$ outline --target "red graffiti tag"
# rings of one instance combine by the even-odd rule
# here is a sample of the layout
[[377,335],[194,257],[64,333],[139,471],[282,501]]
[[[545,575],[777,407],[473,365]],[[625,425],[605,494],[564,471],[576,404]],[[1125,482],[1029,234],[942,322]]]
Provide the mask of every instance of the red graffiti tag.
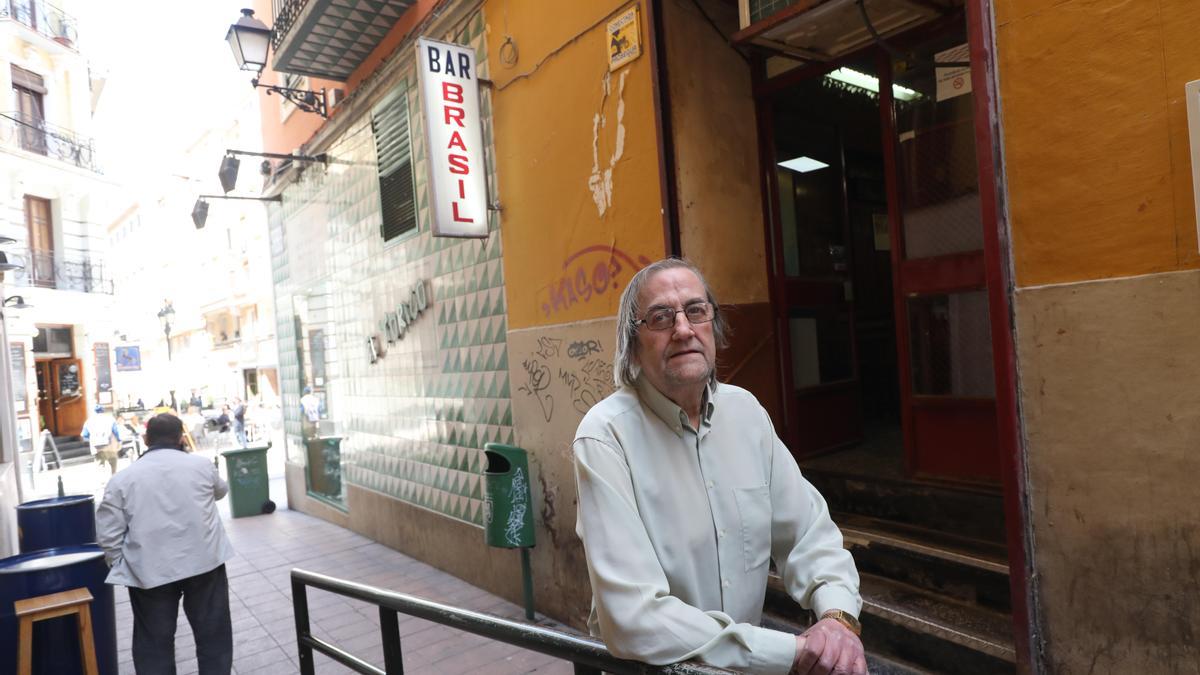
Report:
[[602,245],[593,245],[584,248],[566,257],[563,262],[561,276],[539,293],[542,311],[547,318],[576,304],[589,302],[594,298],[618,289],[621,284],[621,274],[625,272],[629,276],[652,261],[641,254],[635,259],[629,254],[615,247]]

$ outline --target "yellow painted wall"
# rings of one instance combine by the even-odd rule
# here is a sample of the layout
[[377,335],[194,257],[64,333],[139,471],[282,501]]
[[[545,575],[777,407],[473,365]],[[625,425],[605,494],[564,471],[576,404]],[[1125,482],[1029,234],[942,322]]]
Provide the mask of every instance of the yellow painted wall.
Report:
[[[606,22],[629,4],[608,0],[579,0],[551,3],[534,0],[487,0],[486,5],[488,57],[493,80],[494,124],[498,194],[503,207],[501,222],[510,329],[571,322],[614,315],[621,290],[635,270],[662,256],[665,250],[646,8],[639,5],[643,55],[612,74],[608,72]],[[515,64],[504,63],[510,48],[500,49],[510,37],[518,55]],[[605,182],[611,183],[611,197],[602,194]]]
[[1200,653],[1191,634],[1200,619],[1194,602],[1175,600],[1197,596],[1196,554],[1200,533],[1193,477],[1200,468],[1195,440],[1200,434],[1195,337],[1200,328],[1200,275],[1183,84],[1200,76],[1200,51],[1195,44],[1200,4],[1194,0],[994,0],[1001,116],[1017,290],[1013,297],[1023,444],[1027,477],[1036,633],[1047,673],[1194,672]]
[[999,76],[1016,280],[1022,286],[1124,276],[1199,267],[1183,85],[1200,77],[1200,49],[1196,49],[1195,34],[1200,22],[1200,4],[1194,0],[995,0]]

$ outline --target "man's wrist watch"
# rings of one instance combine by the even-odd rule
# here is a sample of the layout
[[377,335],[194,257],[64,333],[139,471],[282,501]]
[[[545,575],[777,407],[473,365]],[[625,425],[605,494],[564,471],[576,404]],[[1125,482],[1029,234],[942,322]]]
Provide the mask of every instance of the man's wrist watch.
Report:
[[848,612],[838,609],[833,609],[827,611],[821,615],[820,619],[833,619],[840,623],[857,636],[861,636],[862,628],[858,619]]

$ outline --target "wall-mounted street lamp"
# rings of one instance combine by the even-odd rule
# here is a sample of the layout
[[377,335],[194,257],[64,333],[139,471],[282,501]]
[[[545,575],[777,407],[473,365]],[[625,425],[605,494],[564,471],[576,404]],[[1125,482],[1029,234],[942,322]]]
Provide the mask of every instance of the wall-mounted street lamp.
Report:
[[18,310],[33,307],[33,305],[25,302],[23,296],[17,295],[11,296],[4,299],[3,306]]
[[289,100],[303,111],[319,114],[328,120],[328,110],[326,92],[323,87],[319,92],[271,85],[259,84],[259,78],[267,62],[267,54],[271,39],[272,31],[262,22],[255,18],[253,9],[242,9],[242,15],[238,21],[230,26],[226,38],[239,69],[257,72],[251,81],[254,86],[266,89],[268,94],[276,93]]
[[[25,269],[23,264],[8,261],[6,253],[0,252],[0,275],[4,272]],[[0,246],[5,246],[11,244],[16,243],[15,239],[5,236],[0,236]]]
[[161,323],[166,338],[168,357],[169,362],[172,358],[172,353],[170,340],[170,336],[172,328],[172,323],[175,313],[172,304],[169,300],[164,300],[164,306],[158,311],[157,315]]
[[199,195],[194,205],[192,213],[192,219],[196,229],[201,229],[205,226],[208,210],[208,205],[207,200],[212,199],[243,200],[256,201],[271,201],[278,202],[282,201],[282,195],[277,195],[270,197],[252,197],[217,195]]
[[226,149],[226,155],[222,160],[218,173],[218,177],[223,190],[226,194],[235,188],[240,166],[240,161],[236,155],[247,155],[275,159],[305,162],[315,162],[328,163],[328,156],[324,153],[313,156],[236,150]]

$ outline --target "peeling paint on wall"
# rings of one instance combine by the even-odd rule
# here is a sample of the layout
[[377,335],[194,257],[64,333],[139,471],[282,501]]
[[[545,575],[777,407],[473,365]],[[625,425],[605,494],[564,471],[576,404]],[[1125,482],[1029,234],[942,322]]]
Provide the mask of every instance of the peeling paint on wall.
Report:
[[600,131],[607,126],[607,118],[603,111],[611,91],[611,74],[606,71],[602,79],[603,95],[600,104],[600,111],[594,114],[592,124],[592,149],[593,165],[588,181],[588,186],[598,210],[598,215],[602,217],[612,205],[613,181],[613,168],[623,154],[625,138],[624,113],[625,109],[624,93],[627,71],[623,71],[620,76],[617,95],[617,113],[614,147],[606,168],[601,172],[599,151]]
[[[569,3],[540,3],[538,12],[508,13],[503,27],[493,25],[491,55],[495,57],[505,34],[521,45],[522,74],[498,73],[494,96],[497,175],[504,177],[497,186],[504,208],[502,232],[510,330],[598,319],[615,315],[621,289],[645,256],[650,261],[665,255],[662,194],[651,60],[642,57],[613,72],[608,70],[609,39],[604,23],[629,3],[610,0],[574,0]],[[618,275],[610,251],[618,246],[631,260],[620,259]],[[501,17],[507,4],[496,1],[495,16]],[[520,76],[519,84],[505,85]],[[573,257],[587,249],[585,257]]]

